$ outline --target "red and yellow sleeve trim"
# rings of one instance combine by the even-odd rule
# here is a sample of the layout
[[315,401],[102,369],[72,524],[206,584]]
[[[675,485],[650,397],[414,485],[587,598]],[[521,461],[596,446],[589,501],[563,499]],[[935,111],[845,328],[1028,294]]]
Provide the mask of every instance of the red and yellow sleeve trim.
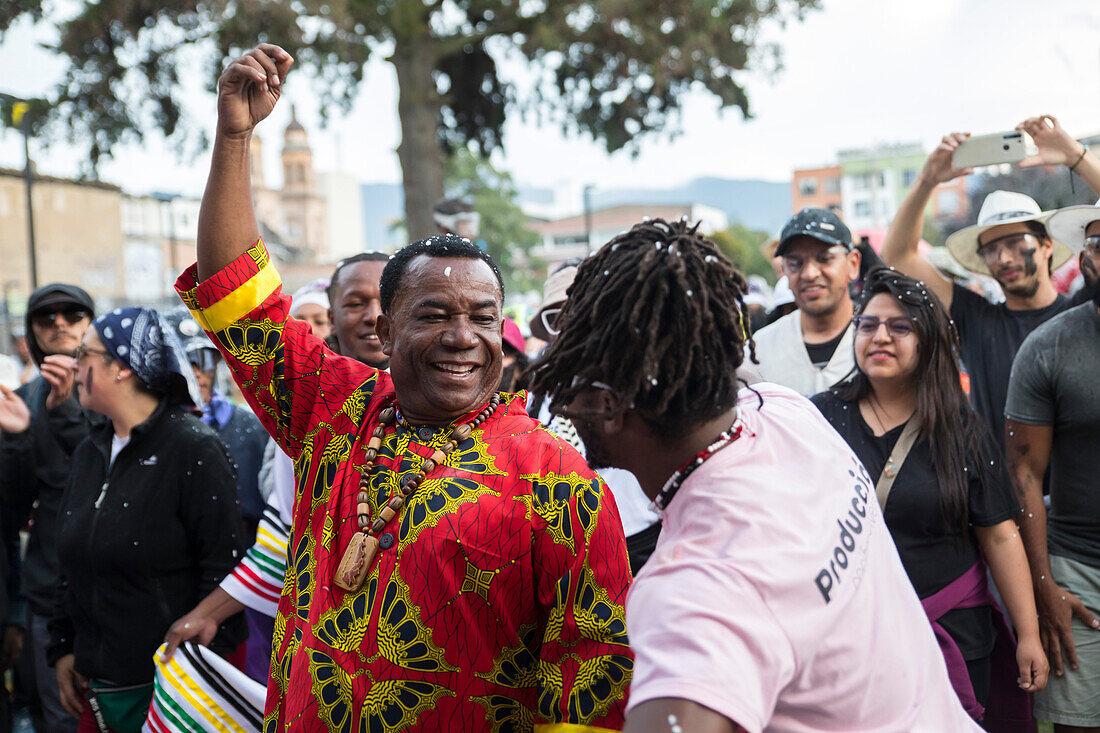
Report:
[[239,321],[246,315],[261,305],[281,284],[281,279],[260,239],[255,245],[224,268],[202,282],[197,284],[197,266],[193,265],[181,275],[176,284],[177,291],[199,325],[209,332],[218,332]]
[[558,723],[554,724],[536,724],[534,727],[534,733],[619,733],[616,730],[599,727],[568,723]]

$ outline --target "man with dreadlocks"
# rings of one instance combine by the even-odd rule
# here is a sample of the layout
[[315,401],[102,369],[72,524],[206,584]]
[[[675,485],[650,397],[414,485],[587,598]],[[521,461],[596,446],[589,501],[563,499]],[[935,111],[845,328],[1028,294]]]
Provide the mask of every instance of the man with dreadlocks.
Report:
[[878,508],[872,483],[853,453],[803,396],[768,382],[738,387],[737,369],[755,347],[746,337],[743,277],[722,254],[691,225],[654,220],[616,237],[580,267],[559,320],[561,332],[536,368],[532,389],[548,394],[556,411],[573,418],[593,466],[609,465],[631,470],[661,511],[664,527],[655,551],[631,588],[626,617],[636,664],[624,732],[761,730],[940,731],[979,730],[957,701],[928,621],[901,565]]

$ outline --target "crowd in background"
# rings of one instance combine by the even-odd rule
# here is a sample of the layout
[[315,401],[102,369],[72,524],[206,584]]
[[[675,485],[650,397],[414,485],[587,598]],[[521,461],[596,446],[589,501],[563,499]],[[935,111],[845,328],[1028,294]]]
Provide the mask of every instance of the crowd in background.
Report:
[[[512,680],[521,658],[559,643],[550,630],[515,623],[523,643],[461,684],[490,677],[504,689],[541,689],[524,705],[485,693],[486,721],[461,718],[452,729],[529,729],[528,709],[547,721],[643,727],[659,716],[673,732],[713,713],[744,730],[785,729],[828,715],[884,720],[891,697],[916,699],[925,716],[904,729],[955,730],[972,718],[989,730],[1028,730],[1037,716],[1067,731],[1100,727],[1100,493],[1098,368],[1100,361],[1100,207],[1045,212],[1024,194],[997,190],[986,198],[975,224],[950,235],[946,247],[965,270],[999,286],[998,303],[935,268],[917,251],[924,211],[935,186],[964,174],[950,158],[967,136],[953,133],[930,155],[876,254],[831,210],[803,209],[768,243],[779,280],[746,279],[688,223],[641,222],[589,258],[547,273],[541,306],[527,324],[486,315],[499,340],[500,375],[463,438],[462,410],[432,406],[488,367],[473,357],[425,361],[399,329],[410,278],[464,304],[482,285],[424,263],[468,261],[501,279],[490,258],[477,252],[477,214],[458,200],[436,207],[440,234],[392,255],[365,253],[339,263],[331,277],[283,297],[261,246],[220,258],[200,249],[198,270],[180,278],[185,307],[162,313],[141,306],[98,312],[92,298],[75,284],[54,283],[35,289],[0,374],[0,538],[4,618],[3,661],[13,672],[0,725],[11,727],[11,704],[26,706],[38,732],[191,728],[158,681],[174,652],[204,668],[197,641],[268,690],[266,714],[284,722],[326,699],[325,680],[356,674],[330,650],[355,651],[342,612],[365,620],[391,616],[402,669],[460,675],[461,661],[423,632],[434,620],[394,617],[399,592],[407,605],[435,603],[414,584],[371,586],[370,562],[396,542],[408,558],[460,496],[440,484],[418,520],[412,502],[443,462],[480,476],[493,493],[514,492],[492,461],[514,461],[535,477],[527,506],[551,528],[534,561],[535,600],[498,592],[509,571],[465,557],[466,578],[417,579],[490,600],[489,626],[535,617],[599,663],[599,685],[577,692],[581,676],[563,654]],[[856,694],[835,680],[857,671],[838,649],[878,662],[912,660],[913,689],[894,679],[881,699],[836,712],[824,698]],[[1022,122],[1048,165],[1065,165],[1100,193],[1100,162],[1048,116]],[[823,564],[789,551],[816,511],[827,515],[836,551]],[[467,716],[452,689],[417,678],[401,715],[434,707]],[[658,432],[676,446],[711,431],[687,464],[660,477]],[[324,505],[354,468],[344,507],[357,519],[350,548]],[[800,610],[780,583],[796,569],[828,617]],[[1084,279],[1073,293],[1057,292],[1051,273],[1075,256]],[[377,506],[371,466],[393,459],[394,482]],[[276,50],[246,67],[260,78],[286,74]],[[337,585],[368,600],[310,610]],[[523,433],[527,414],[535,421],[521,448],[503,450],[494,429]],[[247,310],[233,301],[230,269],[257,291]],[[821,504],[795,496],[787,487],[819,481]],[[740,485],[760,488],[760,503],[730,504]],[[382,713],[383,729],[415,728],[416,719]],[[866,559],[895,550],[905,575]],[[424,403],[377,403],[382,394],[420,394]],[[744,458],[731,447],[783,433]],[[548,698],[545,665],[568,672]],[[898,625],[916,618],[925,629],[912,641]],[[856,640],[846,625],[879,630],[882,636]],[[213,182],[207,201],[240,193]],[[803,612],[814,639],[792,631]],[[891,542],[870,531],[879,512]],[[848,498],[835,520],[832,489]],[[213,227],[199,233],[200,243],[223,236]],[[447,320],[433,311],[419,329]],[[666,708],[669,697],[700,706]],[[471,335],[435,335],[445,345]],[[489,304],[501,308],[489,275]],[[830,657],[820,638],[836,638]]]

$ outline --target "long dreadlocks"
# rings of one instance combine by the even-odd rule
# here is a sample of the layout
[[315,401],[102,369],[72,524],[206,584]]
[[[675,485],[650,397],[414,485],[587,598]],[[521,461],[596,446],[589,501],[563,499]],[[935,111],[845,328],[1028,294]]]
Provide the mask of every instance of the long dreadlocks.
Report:
[[737,393],[737,369],[744,361],[746,344],[755,362],[754,344],[747,332],[743,295],[748,291],[747,282],[716,245],[697,232],[698,225],[654,219],[640,224],[613,239],[581,264],[558,319],[563,329],[533,369],[532,392],[548,394],[556,412],[583,420],[598,416],[572,413],[565,408],[579,392],[599,382],[611,388],[620,398],[619,412],[634,406],[649,424],[674,432],[717,416],[734,406]]

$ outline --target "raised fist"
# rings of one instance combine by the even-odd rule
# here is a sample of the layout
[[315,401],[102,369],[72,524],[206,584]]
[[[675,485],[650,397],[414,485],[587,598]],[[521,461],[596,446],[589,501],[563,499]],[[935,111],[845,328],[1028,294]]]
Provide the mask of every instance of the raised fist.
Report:
[[284,49],[272,44],[261,44],[230,64],[218,80],[218,134],[231,137],[242,137],[250,135],[254,127],[270,114],[281,95],[283,82],[294,60]]

